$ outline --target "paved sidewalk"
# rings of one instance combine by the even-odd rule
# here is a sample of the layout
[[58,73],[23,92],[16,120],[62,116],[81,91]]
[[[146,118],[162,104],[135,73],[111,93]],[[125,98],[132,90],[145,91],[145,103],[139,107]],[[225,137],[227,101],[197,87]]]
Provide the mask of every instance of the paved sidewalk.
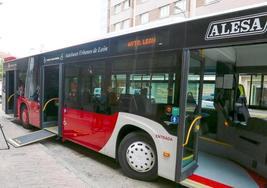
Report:
[[[10,150],[0,150],[0,187],[7,188],[27,187],[28,188],[47,187],[56,188],[62,187],[66,188],[89,187],[94,187],[88,185],[73,173],[69,170],[56,161],[52,156],[47,153],[45,147],[41,144],[37,143],[26,147],[19,148],[15,148],[11,146]],[[9,138],[21,135],[29,131],[24,129],[18,125],[14,124],[10,121],[10,116],[4,115],[1,112],[0,122],[7,137]],[[1,146],[3,146],[3,140],[1,140]]]

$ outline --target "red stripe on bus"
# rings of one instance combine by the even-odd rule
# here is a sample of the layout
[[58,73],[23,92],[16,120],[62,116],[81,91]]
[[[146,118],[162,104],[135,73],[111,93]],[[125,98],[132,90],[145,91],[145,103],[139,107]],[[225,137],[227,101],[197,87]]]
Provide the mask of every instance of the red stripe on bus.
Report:
[[234,188],[231,186],[229,186],[213,180],[209,179],[206,178],[198,175],[192,174],[194,175],[192,175],[189,177],[187,178],[189,179],[205,185],[215,188]]
[[63,108],[63,124],[62,129],[63,139],[70,140],[74,142],[82,145],[96,151],[100,151],[105,145],[109,140],[115,128],[116,122],[118,118],[118,112],[111,115],[96,113],[83,110],[79,110],[70,108]]
[[250,170],[247,170],[250,175],[255,181],[259,186],[259,188],[266,188],[267,186],[267,179],[265,179],[265,178]]

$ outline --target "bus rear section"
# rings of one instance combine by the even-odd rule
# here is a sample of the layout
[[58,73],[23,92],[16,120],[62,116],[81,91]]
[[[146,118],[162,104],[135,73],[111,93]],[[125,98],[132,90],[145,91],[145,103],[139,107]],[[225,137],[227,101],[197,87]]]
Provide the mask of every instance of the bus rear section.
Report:
[[57,127],[59,119],[59,85],[60,87],[59,78],[59,65],[42,66],[38,55],[34,56],[11,61],[4,64],[4,76],[5,74],[3,89],[4,100],[3,101],[6,114],[7,113],[13,113],[16,118],[20,121],[24,128],[28,129],[32,126],[39,128]]

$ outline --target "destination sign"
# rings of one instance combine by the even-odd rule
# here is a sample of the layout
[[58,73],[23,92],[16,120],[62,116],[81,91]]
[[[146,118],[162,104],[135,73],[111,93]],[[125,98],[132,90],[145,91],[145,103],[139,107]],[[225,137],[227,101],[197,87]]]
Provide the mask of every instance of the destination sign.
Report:
[[128,47],[133,47],[146,46],[155,45],[156,43],[156,37],[151,37],[147,38],[141,39],[129,41],[127,44]]

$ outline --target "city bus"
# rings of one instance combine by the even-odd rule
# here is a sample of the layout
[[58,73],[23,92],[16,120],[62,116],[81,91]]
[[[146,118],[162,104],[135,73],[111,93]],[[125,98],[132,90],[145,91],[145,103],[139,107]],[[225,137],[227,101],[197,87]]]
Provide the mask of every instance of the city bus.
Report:
[[[165,24],[147,29],[135,29],[117,34],[111,34],[104,38],[86,43],[15,60],[4,63],[3,110],[7,113],[13,113],[25,128],[36,127],[43,129],[53,128],[58,136],[64,141],[70,141],[95,151],[116,159],[120,165],[124,174],[132,178],[147,181],[155,180],[159,176],[189,187],[238,187],[243,188],[266,187],[267,171],[267,53],[267,3],[263,5],[217,15]],[[13,139],[13,143],[19,140]]]

